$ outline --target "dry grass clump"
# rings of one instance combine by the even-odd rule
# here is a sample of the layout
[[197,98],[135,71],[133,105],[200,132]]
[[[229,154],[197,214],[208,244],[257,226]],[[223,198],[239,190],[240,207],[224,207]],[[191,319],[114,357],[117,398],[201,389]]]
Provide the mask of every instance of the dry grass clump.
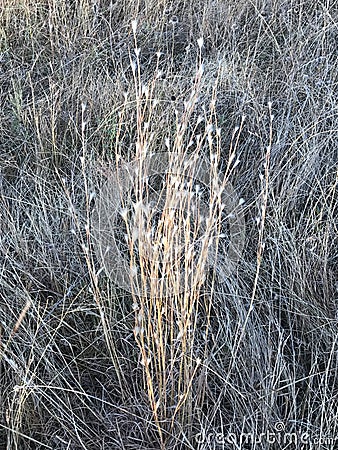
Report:
[[337,436],[337,179],[337,33],[333,2],[229,2],[81,1],[68,2],[52,1],[3,0],[0,17],[0,449],[158,449],[271,448],[267,435],[276,432],[273,448],[286,449],[292,437],[295,448],[335,448]]
[[[229,185],[229,179],[238,162],[235,158],[237,149],[235,136],[226,171],[220,179],[219,166],[221,149],[220,130],[214,132],[215,98],[211,100],[210,109],[193,124],[193,115],[202,81],[202,64],[199,65],[191,95],[185,104],[181,115],[176,114],[176,122],[165,141],[166,152],[158,148],[153,129],[158,103],[154,97],[157,82],[156,76],[150,84],[142,84],[138,50],[136,50],[136,63],[134,67],[136,122],[137,123],[135,153],[130,155],[132,162],[124,162],[118,146],[116,150],[116,172],[110,176],[100,193],[93,220],[99,256],[111,278],[119,285],[131,293],[135,315],[134,336],[140,352],[140,363],[143,367],[144,384],[160,439],[161,448],[165,448],[170,434],[174,435],[183,425],[187,439],[191,439],[193,413],[204,404],[205,378],[200,369],[200,364],[208,358],[207,345],[216,271],[223,279],[233,271],[243,249],[244,226],[237,197]],[[227,237],[224,233],[225,222],[229,222],[231,239],[226,256],[219,245]],[[203,333],[204,344],[195,345],[196,335]],[[214,271],[206,293],[205,286],[210,268]],[[199,137],[195,131],[201,122],[205,122],[203,132]],[[124,251],[118,241],[117,233],[126,241]],[[192,386],[198,378],[198,390]],[[133,22],[135,34],[137,24]]]

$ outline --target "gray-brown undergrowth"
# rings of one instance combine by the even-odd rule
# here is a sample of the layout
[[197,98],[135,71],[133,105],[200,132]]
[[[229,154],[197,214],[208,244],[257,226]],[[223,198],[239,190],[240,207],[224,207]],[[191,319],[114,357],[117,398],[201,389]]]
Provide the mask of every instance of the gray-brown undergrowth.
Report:
[[[167,448],[188,449],[235,448],[228,438],[230,433],[238,448],[272,448],[266,440],[246,445],[242,433],[266,436],[282,427],[273,448],[286,448],[288,433],[307,433],[310,444],[321,438],[317,448],[334,448],[337,435],[337,144],[337,37],[335,2],[226,2],[88,1],[54,1],[2,0],[0,15],[0,449],[150,449]],[[144,297],[120,288],[105,274],[91,230],[99,193],[119,161],[133,161],[142,147],[141,135],[152,138],[150,151],[168,152],[168,142],[189,159],[199,141],[201,158],[217,154],[217,176],[227,176],[242,204],[246,226],[245,246],[235,270],[229,276],[217,270],[217,258],[201,252],[208,264],[193,265],[188,252],[190,235],[179,234],[171,251],[185,246],[183,254],[198,287],[169,298],[153,296],[147,280],[148,273],[160,273],[152,246],[153,266],[146,267],[136,258],[146,290]],[[163,230],[175,240],[166,215],[157,221],[158,235],[136,245],[155,244]],[[125,246],[121,246],[133,268],[133,228]],[[185,212],[176,218],[178,227],[187,226]],[[137,17],[136,42],[131,23]],[[208,133],[217,150],[210,152]],[[185,138],[177,142],[183,122]],[[174,201],[167,188],[163,199]],[[196,74],[203,67],[196,90]],[[194,226],[201,227],[197,214]]]

